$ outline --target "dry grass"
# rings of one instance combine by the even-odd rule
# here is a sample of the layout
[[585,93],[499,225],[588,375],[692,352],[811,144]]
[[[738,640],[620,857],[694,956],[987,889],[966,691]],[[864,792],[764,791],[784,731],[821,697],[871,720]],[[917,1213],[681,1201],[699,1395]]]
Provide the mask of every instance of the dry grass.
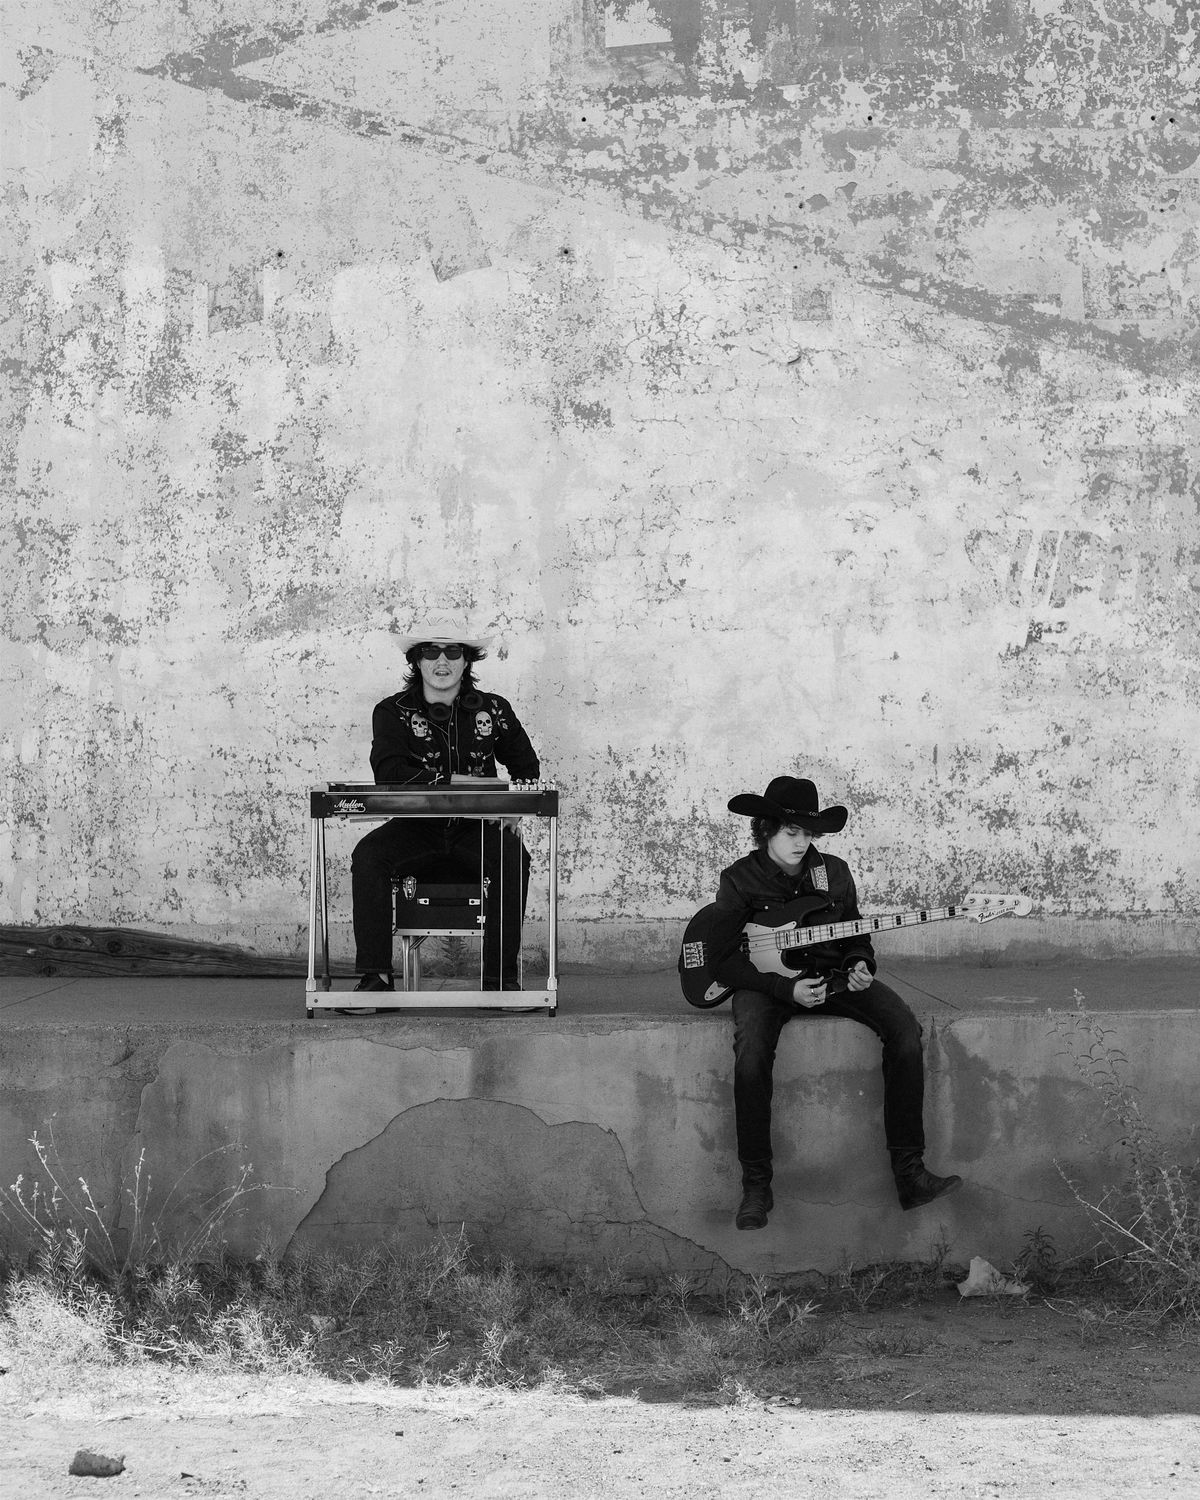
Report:
[[44,1241],[32,1265],[9,1271],[0,1318],[3,1361],[28,1390],[76,1384],[84,1372],[152,1362],[214,1373],[273,1372],[418,1385],[544,1386],[592,1394],[652,1387],[719,1401],[734,1400],[837,1347],[873,1352],[839,1311],[757,1278],[738,1278],[721,1295],[698,1291],[686,1276],[631,1284],[617,1267],[567,1272],[480,1260],[461,1235],[413,1251],[376,1245],[351,1256],[261,1254],[255,1262],[150,1263],[113,1276],[85,1263],[78,1237]]
[[1100,1234],[1099,1262],[1124,1288],[1132,1310],[1160,1320],[1175,1319],[1193,1325],[1200,1323],[1200,1162],[1194,1125],[1189,1140],[1167,1147],[1146,1118],[1136,1089],[1124,1077],[1128,1059],[1113,1045],[1112,1035],[1084,1005],[1084,996],[1075,991],[1076,1010],[1051,1017],[1054,1031],[1081,1078],[1100,1099],[1106,1119],[1115,1132],[1120,1179],[1099,1195],[1087,1195],[1060,1165],[1060,1172]]
[[[0,1315],[2,1361],[28,1390],[71,1387],[124,1366],[155,1364],[217,1376],[256,1372],[429,1386],[545,1387],[595,1395],[650,1389],[720,1403],[787,1386],[801,1370],[819,1360],[901,1358],[922,1354],[938,1343],[937,1328],[915,1329],[903,1314],[915,1307],[958,1304],[953,1285],[963,1268],[945,1266],[940,1248],[925,1266],[842,1267],[815,1300],[812,1284],[797,1292],[754,1277],[737,1278],[720,1294],[700,1290],[685,1276],[631,1283],[619,1268],[537,1269],[477,1258],[462,1234],[413,1250],[376,1245],[353,1255],[276,1255],[267,1249],[251,1264],[217,1260],[189,1266],[167,1261],[110,1278],[83,1263],[77,1239],[42,1248],[34,1265],[10,1272]],[[1118,1312],[1093,1287],[1077,1304],[1063,1298],[1058,1306],[1090,1329],[1109,1325]],[[1059,1286],[1082,1290],[1068,1271]]]
[[[36,1133],[29,1139],[40,1168],[38,1177],[27,1181],[22,1173],[8,1189],[0,1189],[0,1216],[11,1226],[10,1242],[35,1246],[55,1264],[65,1257],[112,1281],[136,1274],[149,1265],[192,1264],[221,1249],[231,1218],[244,1210],[245,1203],[259,1188],[251,1182],[252,1166],[243,1163],[233,1179],[199,1202],[190,1202],[192,1227],[181,1235],[162,1228],[174,1222],[176,1203],[188,1189],[189,1180],[214,1161],[240,1149],[235,1145],[217,1148],[197,1160],[152,1209],[153,1180],[147,1166],[145,1151],[140,1152],[122,1194],[121,1213],[105,1216],[85,1179],[71,1175],[59,1155],[51,1130],[45,1142]],[[110,1225],[109,1216],[129,1226],[120,1230]]]

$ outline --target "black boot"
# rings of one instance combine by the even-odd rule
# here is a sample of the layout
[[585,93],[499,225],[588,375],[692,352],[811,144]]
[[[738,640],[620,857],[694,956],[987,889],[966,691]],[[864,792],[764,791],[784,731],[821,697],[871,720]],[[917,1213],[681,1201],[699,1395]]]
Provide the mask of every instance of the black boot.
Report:
[[738,1230],[754,1230],[766,1227],[769,1213],[773,1207],[773,1194],[770,1184],[766,1182],[753,1182],[744,1184],[742,1199],[736,1214],[735,1223]]
[[957,1190],[962,1184],[962,1178],[957,1175],[943,1177],[930,1173],[925,1166],[920,1151],[893,1151],[891,1155],[893,1169],[900,1205],[903,1211],[919,1208]]
[[[368,991],[376,992],[383,991],[393,991],[394,987],[392,973],[369,972],[361,977],[355,988],[355,992]],[[345,1008],[338,1008],[336,1013],[346,1015],[372,1015],[376,1013],[375,1008],[365,1007]]]

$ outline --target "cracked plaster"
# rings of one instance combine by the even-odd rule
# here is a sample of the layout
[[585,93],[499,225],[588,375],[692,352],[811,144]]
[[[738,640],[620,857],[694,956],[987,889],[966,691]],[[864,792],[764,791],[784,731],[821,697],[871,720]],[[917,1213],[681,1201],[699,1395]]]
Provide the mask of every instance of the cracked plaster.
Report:
[[344,1250],[368,1238],[396,1236],[402,1245],[427,1243],[431,1233],[455,1235],[464,1226],[471,1243],[494,1254],[555,1262],[628,1260],[647,1270],[713,1272],[713,1262],[697,1255],[698,1247],[652,1223],[642,1204],[620,1142],[613,1132],[578,1120],[550,1125],[525,1106],[475,1099],[452,1102],[438,1100],[399,1114],[380,1135],[332,1165],[323,1195],[298,1227],[292,1245]]
[[[116,0],[99,15],[16,2],[7,9],[8,300],[3,461],[15,499],[0,521],[15,583],[0,607],[3,921],[121,923],[291,953],[303,944],[306,786],[364,772],[369,707],[396,679],[391,610],[459,604],[502,626],[485,682],[514,698],[562,792],[564,955],[578,960],[662,964],[745,832],[722,811],[729,795],[795,767],[855,814],[840,844],[876,909],[954,899],[970,884],[1028,890],[1039,906],[1022,939],[993,927],[984,943],[1197,951],[1196,593],[1200,585],[1195,379],[1200,158],[1194,18],[1184,6],[1127,3],[875,8],[654,0],[650,42],[629,43],[627,6],[525,0],[492,6],[237,2],[213,10]],[[337,945],[347,948],[345,849],[333,851]],[[768,647],[793,666],[779,713],[780,672],[748,669]]]

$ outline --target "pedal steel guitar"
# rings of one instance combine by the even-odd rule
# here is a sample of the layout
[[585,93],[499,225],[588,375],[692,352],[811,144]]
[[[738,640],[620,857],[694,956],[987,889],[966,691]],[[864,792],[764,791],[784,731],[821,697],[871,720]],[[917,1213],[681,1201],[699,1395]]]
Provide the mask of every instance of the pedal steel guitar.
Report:
[[[558,862],[557,847],[558,790],[549,782],[510,782],[500,779],[454,776],[447,785],[333,782],[310,791],[310,896],[308,972],[306,987],[306,1015],[311,1019],[317,1009],[333,1010],[356,1004],[346,991],[334,991],[330,962],[325,823],[381,822],[391,818],[467,818],[478,822],[532,816],[546,820],[548,830],[548,969],[545,989],[510,991],[483,990],[371,992],[366,998],[373,1009],[439,1008],[530,1009],[543,1006],[551,1016],[557,1011],[557,927]],[[322,973],[317,973],[317,946],[321,952]]]

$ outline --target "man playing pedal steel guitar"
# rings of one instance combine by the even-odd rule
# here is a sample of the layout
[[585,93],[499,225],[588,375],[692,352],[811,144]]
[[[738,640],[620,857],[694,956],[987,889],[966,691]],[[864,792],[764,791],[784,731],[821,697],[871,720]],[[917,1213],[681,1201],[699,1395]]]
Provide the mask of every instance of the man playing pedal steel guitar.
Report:
[[712,934],[713,952],[727,954],[712,965],[717,981],[733,990],[736,1136],[744,1189],[735,1224],[746,1231],[764,1227],[773,1206],[771,1124],[774,1061],[780,1032],[791,1018],[808,1015],[847,1017],[871,1028],[883,1043],[884,1129],[901,1208],[918,1208],[962,1185],[959,1176],[937,1177],[924,1166],[922,1031],[906,1002],[874,977],[876,965],[870,938],[859,935],[808,948],[817,977],[803,977],[760,971],[738,944],[743,930],[758,914],[802,897],[821,897],[827,904],[815,919],[823,922],[855,921],[860,917],[855,883],[846,862],[817,850],[816,837],[841,831],[849,815],[842,805],[821,809],[813,782],[782,775],[770,781],[764,796],[741,794],[727,804],[732,813],[749,816],[756,850],[723,870],[716,901],[718,913]]
[[[474,635],[462,620],[443,617],[423,622],[400,641],[410,670],[401,691],[374,706],[370,760],[376,784],[449,785],[453,776],[496,777],[498,760],[514,780],[537,781],[541,770],[538,757],[508,700],[477,688],[472,668],[485,654],[491,638]],[[490,990],[519,990],[519,954],[530,862],[516,829],[496,821],[483,824],[459,818],[394,819],[364,835],[352,855],[352,896],[359,992],[392,990],[392,879],[409,872],[417,862],[435,859],[442,879],[449,873],[477,879],[481,866],[486,885],[482,988]]]

